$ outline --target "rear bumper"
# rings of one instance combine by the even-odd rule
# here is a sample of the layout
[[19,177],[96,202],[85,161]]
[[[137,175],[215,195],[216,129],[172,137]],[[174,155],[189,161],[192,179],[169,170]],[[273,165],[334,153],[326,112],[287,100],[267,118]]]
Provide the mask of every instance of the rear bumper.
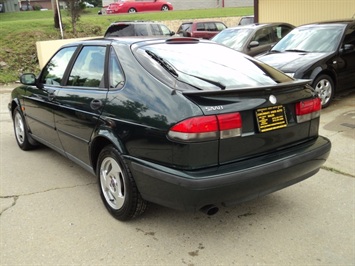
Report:
[[289,149],[264,156],[244,161],[198,171],[179,171],[156,164],[128,157],[130,168],[142,197],[148,201],[154,202],[171,208],[183,210],[198,210],[205,205],[214,204],[230,205],[253,199],[281,189],[301,181],[317,173],[328,157],[331,149],[331,144],[328,139],[321,136],[311,142],[305,143]]

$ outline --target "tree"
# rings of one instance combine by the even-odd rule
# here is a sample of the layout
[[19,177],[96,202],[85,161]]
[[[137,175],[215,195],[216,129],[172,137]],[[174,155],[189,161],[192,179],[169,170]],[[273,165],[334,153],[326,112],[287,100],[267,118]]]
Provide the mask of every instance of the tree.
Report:
[[83,2],[80,1],[82,0],[66,0],[66,3],[70,18],[74,35],[78,34],[77,33],[76,28],[77,23],[79,20],[82,13],[85,8],[85,6]]

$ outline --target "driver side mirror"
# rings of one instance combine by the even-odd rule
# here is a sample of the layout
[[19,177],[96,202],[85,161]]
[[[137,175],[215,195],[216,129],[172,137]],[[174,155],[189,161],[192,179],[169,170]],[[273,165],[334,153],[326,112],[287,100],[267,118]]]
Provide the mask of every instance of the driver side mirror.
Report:
[[354,45],[352,44],[345,44],[340,50],[341,53],[346,53],[354,51]]
[[36,85],[36,76],[32,73],[25,73],[20,76],[20,82],[25,85]]
[[251,48],[259,46],[259,42],[257,41],[251,41],[249,45],[249,48]]

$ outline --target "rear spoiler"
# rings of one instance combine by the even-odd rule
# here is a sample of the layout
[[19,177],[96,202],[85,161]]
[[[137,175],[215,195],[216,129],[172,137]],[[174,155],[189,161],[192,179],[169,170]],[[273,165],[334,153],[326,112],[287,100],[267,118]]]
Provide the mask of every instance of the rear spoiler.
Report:
[[181,91],[182,94],[191,96],[194,95],[199,95],[203,96],[212,95],[222,95],[239,93],[244,92],[258,91],[263,90],[269,93],[272,91],[287,88],[292,90],[303,86],[310,85],[312,80],[300,79],[299,80],[295,80],[290,82],[279,83],[275,85],[255,87],[231,88],[223,90],[193,90]]

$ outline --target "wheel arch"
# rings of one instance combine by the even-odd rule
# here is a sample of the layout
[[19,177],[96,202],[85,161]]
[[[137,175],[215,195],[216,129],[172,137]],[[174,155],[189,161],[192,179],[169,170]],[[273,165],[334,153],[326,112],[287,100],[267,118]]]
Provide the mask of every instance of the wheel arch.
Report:
[[18,107],[20,107],[21,111],[23,111],[21,107],[21,105],[19,99],[15,98],[13,99],[12,99],[10,108],[9,109],[10,113],[11,111],[11,116],[13,119],[13,114],[15,109]]
[[312,73],[310,78],[312,79],[312,86],[314,81],[314,80],[321,75],[327,75],[332,79],[334,86],[334,91],[336,91],[337,85],[337,81],[336,74],[332,71],[328,69],[326,69],[316,68]]
[[94,137],[91,142],[90,147],[90,157],[92,166],[95,173],[96,173],[97,163],[98,158],[100,153],[106,146],[111,145],[112,145],[117,148],[119,152],[124,154],[125,153],[125,149],[123,145],[123,144],[118,137],[117,137],[111,132],[107,130],[98,130],[94,135]]

